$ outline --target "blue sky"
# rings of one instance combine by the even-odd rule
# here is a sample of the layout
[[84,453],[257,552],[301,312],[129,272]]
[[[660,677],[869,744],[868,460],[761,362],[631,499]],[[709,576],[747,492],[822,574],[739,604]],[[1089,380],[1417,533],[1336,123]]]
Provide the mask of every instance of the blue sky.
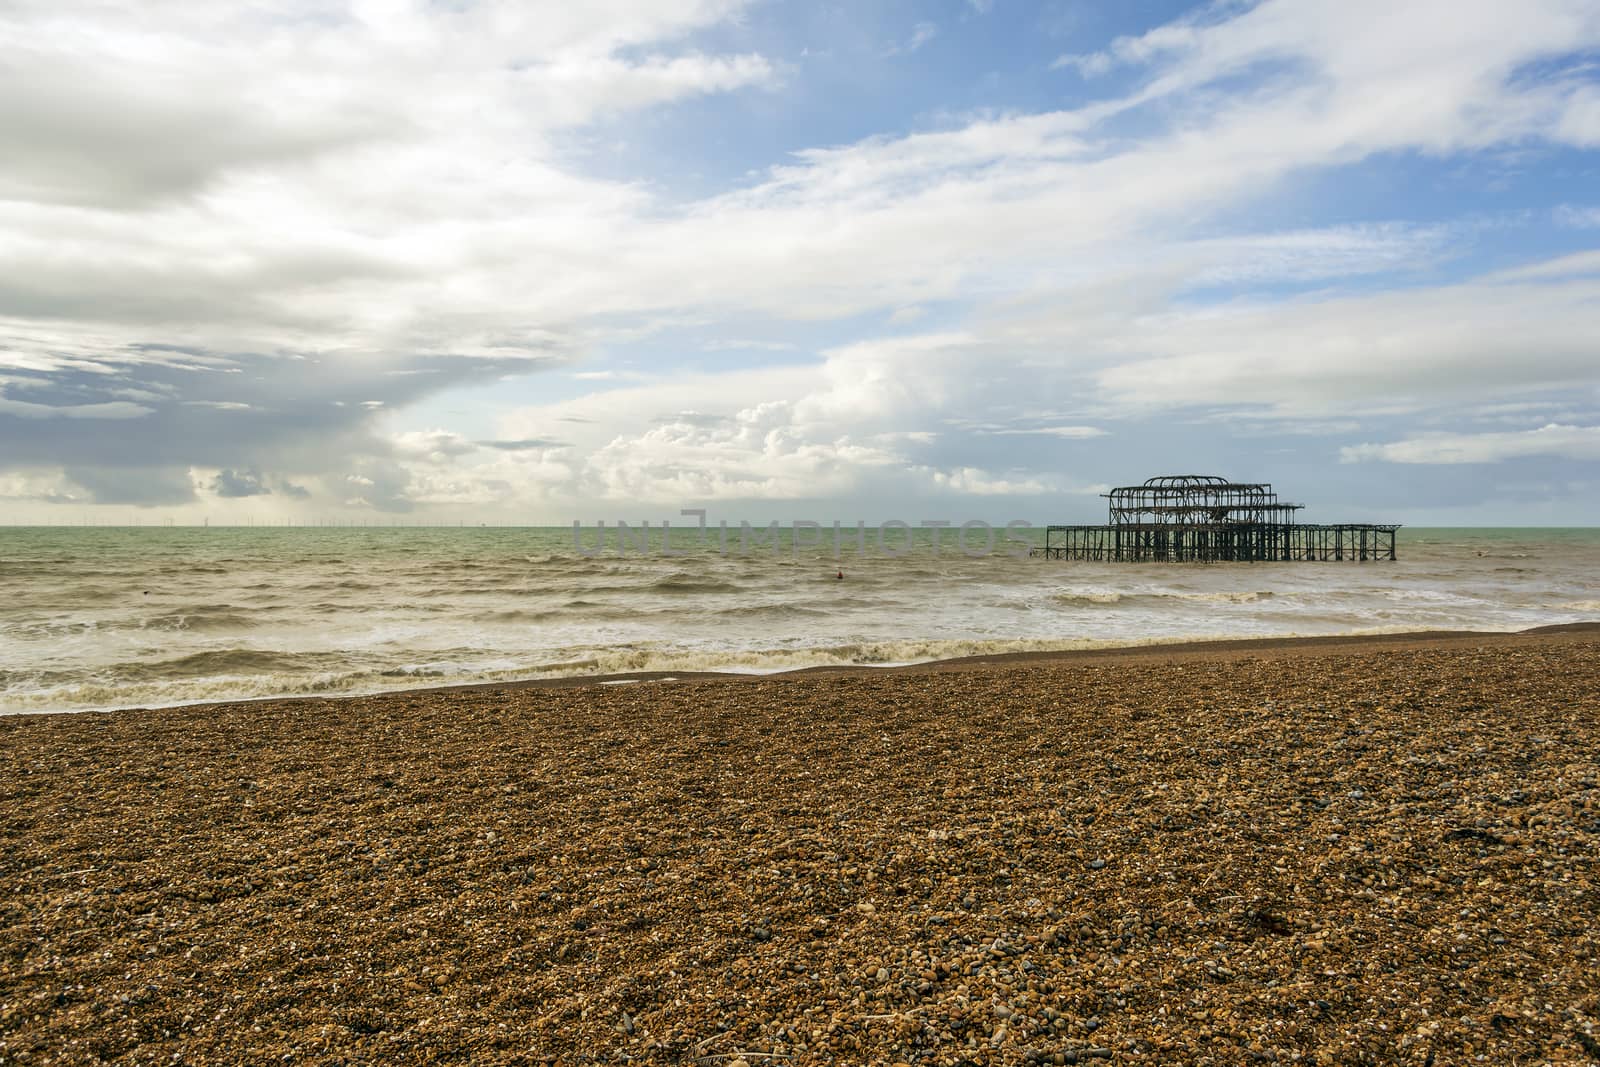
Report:
[[316,518],[554,522],[668,515],[697,506],[729,519],[1095,519],[1106,486],[1191,470],[1273,482],[1315,518],[1439,524],[1600,524],[1600,0],[1154,3],[883,2],[828,5],[729,0],[610,0],[579,6],[497,0],[128,4],[21,0],[0,11],[0,97],[0,114],[0,521],[275,521]]

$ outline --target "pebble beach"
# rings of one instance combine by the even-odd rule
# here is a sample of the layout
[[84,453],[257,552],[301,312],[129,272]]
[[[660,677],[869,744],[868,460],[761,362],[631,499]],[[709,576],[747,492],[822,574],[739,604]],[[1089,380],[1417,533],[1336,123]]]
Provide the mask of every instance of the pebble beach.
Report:
[[755,677],[648,676],[580,685],[490,687],[0,719],[0,1064],[506,1063],[773,1064],[1600,1064],[1600,627],[1535,632],[1177,647]]

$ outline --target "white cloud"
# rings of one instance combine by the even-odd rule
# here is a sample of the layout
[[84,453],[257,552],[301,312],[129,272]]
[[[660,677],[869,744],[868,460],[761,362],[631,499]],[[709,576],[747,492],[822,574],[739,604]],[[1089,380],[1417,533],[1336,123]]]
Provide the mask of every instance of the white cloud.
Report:
[[1109,64],[1155,67],[1141,98],[1166,96],[1269,64],[1293,64],[1299,84],[1321,85],[1329,114],[1343,119],[1334,135],[1384,139],[1398,135],[1440,145],[1502,139],[1512,125],[1540,122],[1546,134],[1570,139],[1565,116],[1590,92],[1575,81],[1551,86],[1511,84],[1518,67],[1537,58],[1568,53],[1600,36],[1600,11],[1592,5],[1555,2],[1529,5],[1514,13],[1493,0],[1427,0],[1399,5],[1376,0],[1266,0],[1242,10],[1224,3],[1134,37],[1118,38],[1103,55]]
[[[1452,5],[1450,18],[1321,2],[1275,0],[1212,26],[1176,25],[1118,48],[1156,68],[1150,84],[1130,96],[1067,111],[983,117],[951,129],[804,151],[751,186],[684,205],[657,202],[644,187],[578,175],[552,143],[550,130],[699,93],[771,86],[774,65],[762,56],[665,52],[674,38],[736,10],[733,4],[608,5],[603,15],[559,16],[551,27],[502,3],[366,12],[351,20],[270,19],[272,48],[243,50],[222,19],[189,12],[165,22],[113,5],[93,17],[109,55],[79,56],[61,31],[43,35],[52,57],[68,64],[102,63],[94,85],[148,80],[139,49],[177,57],[181,98],[237,110],[239,130],[266,114],[291,131],[313,131],[331,115],[360,127],[284,156],[237,155],[170,186],[191,195],[121,215],[91,217],[39,203],[0,208],[0,263],[13,307],[125,336],[162,335],[225,350],[335,347],[489,355],[580,350],[592,323],[667,311],[810,318],[997,294],[1111,259],[1160,263],[1190,219],[1254,194],[1304,168],[1346,165],[1378,151],[1466,148],[1559,134],[1564,92],[1511,80],[1519,64],[1600,40],[1593,22],[1550,0],[1511,12],[1496,3]],[[1305,64],[1312,76],[1269,93],[1210,97],[1192,109],[1180,94],[1266,57]],[[1173,125],[1131,141],[1109,125],[1132,109],[1171,98]],[[305,113],[273,111],[216,84],[244,63],[240,84],[274,88]],[[131,173],[115,146],[85,134],[95,174]],[[1412,22],[1442,21],[1450,41],[1420,49]],[[1331,273],[1368,255],[1369,247],[1348,247],[1323,261]],[[10,16],[17,35],[38,30],[43,5]],[[1306,249],[1261,249],[1307,263]],[[49,25],[74,26],[72,7]],[[196,302],[215,310],[195,323]],[[193,139],[180,122],[173,144]]]
[[946,471],[933,470],[930,474],[935,485],[961,494],[980,496],[1031,495],[1050,491],[1051,487],[1047,482],[1039,478],[1025,476],[1009,478],[976,468],[964,467]]
[[1110,54],[1101,52],[1086,54],[1065,54],[1057,58],[1052,64],[1052,69],[1073,69],[1086,78],[1097,77],[1108,73],[1116,67],[1116,61]]
[[1484,433],[1442,433],[1422,434],[1392,443],[1368,443],[1342,448],[1341,457],[1344,462],[1377,461],[1406,464],[1445,464],[1494,463],[1509,459],[1533,456],[1552,456],[1591,461],[1600,460],[1600,426],[1549,424],[1534,430]]
[[34,470],[0,471],[0,498],[14,503],[31,502],[60,505],[76,505],[88,502],[87,494],[68,480],[60,470]]
[[436,429],[429,431],[411,431],[392,435],[391,440],[395,454],[401,457],[435,464],[449,462],[452,458],[469,454],[477,450],[477,445],[459,434],[449,431]]
[[[1600,45],[1600,11],[1564,0],[1281,1],[1210,6],[1201,14],[1062,62],[1088,73],[1125,69],[1139,80],[1128,93],[1058,112],[968,114],[940,128],[809,149],[688,202],[649,181],[596,176],[582,162],[594,122],[625,141],[621,116],[710,94],[782,92],[789,70],[763,54],[705,52],[689,35],[742,14],[733,0],[609,0],[589,5],[357,3],[345,12],[303,0],[244,5],[18,0],[0,10],[0,34],[15,45],[0,88],[25,89],[31,109],[10,109],[0,127],[19,162],[0,176],[0,364],[48,380],[71,377],[83,390],[59,407],[0,400],[27,419],[142,416],[166,396],[246,426],[288,401],[259,384],[291,375],[261,368],[304,358],[300,372],[381,380],[392,370],[433,377],[410,392],[348,391],[314,400],[344,413],[333,485],[360,454],[395,465],[358,469],[368,503],[602,496],[608,498],[847,493],[899,461],[944,474],[940,489],[981,494],[1040,481],[1001,462],[935,463],[919,450],[960,447],[1019,432],[1057,438],[1039,447],[1089,447],[1110,420],[1198,407],[1278,419],[1398,411],[1594,383],[1600,252],[1584,252],[1455,285],[1420,282],[1474,239],[1470,226],[1386,222],[1241,233],[1239,215],[1304,178],[1380,159],[1596,143],[1594,87],[1557,61]],[[454,384],[479,361],[566,368],[563,388],[624,371],[571,369],[580,356],[626,343],[653,379],[504,416],[503,439],[571,442],[551,449],[475,448],[462,428],[380,432],[411,400]],[[787,366],[688,376],[651,340],[689,324],[692,350],[794,351]],[[876,337],[852,318],[868,312],[894,329],[929,320],[925,335]],[[1387,273],[1411,287],[1354,296],[1339,285]],[[161,392],[224,373],[239,383],[222,395]],[[821,353],[781,332],[826,321]],[[1315,282],[1327,291],[1285,298],[1279,287]],[[902,47],[926,45],[936,28],[926,23]],[[1558,222],[1585,225],[1590,209],[1571,208]],[[278,470],[241,456],[227,470]],[[1219,304],[1208,289],[1256,290]]]
[[825,441],[807,440],[794,430],[791,405],[783,401],[771,401],[738,412],[729,420],[708,425],[690,421],[671,421],[633,437],[619,437],[586,459],[583,472],[585,495],[591,499],[659,501],[771,500],[844,493],[860,488],[860,473],[867,468],[897,465],[902,459],[894,452],[843,436]]
[[798,346],[792,342],[748,339],[740,338],[725,338],[709,341],[701,346],[704,351],[712,352],[725,351],[739,351],[795,352]]
[[1099,427],[1084,425],[1061,425],[1029,428],[1007,428],[988,431],[998,436],[1037,435],[1077,440],[1105,436],[1108,432]]
[[1501,282],[1550,280],[1600,274],[1600,249],[1566,255],[1552,259],[1537,261],[1497,272],[1489,276],[1487,280]]
[[1159,317],[1132,326],[1124,336],[1100,342],[1141,358],[1125,358],[1099,371],[1096,378],[1109,403],[1128,412],[1202,406],[1243,407],[1288,417],[1349,413],[1410,412],[1450,403],[1490,400],[1510,393],[1569,388],[1596,380],[1596,337],[1600,335],[1600,280],[1586,279],[1537,284],[1492,278],[1463,284],[1361,295],[1240,305]]
[[764,57],[752,54],[718,57],[695,54],[673,57],[651,57],[638,61],[626,61],[610,56],[557,61],[540,72],[549,82],[550,112],[564,125],[576,125],[604,112],[635,109],[668,102],[688,96],[730,91],[748,87],[769,87],[776,81],[776,71]]
[[[0,115],[12,162],[0,176],[0,314],[55,321],[55,333],[73,341],[89,327],[129,340],[160,339],[230,351],[347,348],[487,355],[548,351],[570,317],[506,314],[507,294],[593,257],[594,237],[625,223],[645,199],[639,188],[573,174],[559,132],[604,116],[706,94],[776,85],[775,67],[760,54],[711,55],[674,46],[684,34],[738,13],[743,3],[699,0],[587,3],[579,13],[486,0],[458,5],[360,4],[344,15],[303,0],[218,6],[214,13],[181,4],[19,2],[0,11],[0,37],[13,43],[0,76],[0,95],[30,102]],[[509,255],[520,262],[501,287]]]
[[1568,97],[1567,105],[1560,118],[1559,136],[1569,143],[1583,147],[1594,147],[1600,144],[1600,93],[1591,85],[1577,89]]
[[891,324],[900,325],[910,324],[923,318],[927,313],[926,309],[917,305],[910,305],[893,310],[888,320]]
[[914,26],[911,35],[904,41],[890,45],[882,54],[886,58],[914,53],[933,40],[939,34],[939,27],[933,22],[921,21]]
[[1587,229],[1600,228],[1600,206],[1583,206],[1564,204],[1554,209],[1553,218],[1560,225],[1573,228]]

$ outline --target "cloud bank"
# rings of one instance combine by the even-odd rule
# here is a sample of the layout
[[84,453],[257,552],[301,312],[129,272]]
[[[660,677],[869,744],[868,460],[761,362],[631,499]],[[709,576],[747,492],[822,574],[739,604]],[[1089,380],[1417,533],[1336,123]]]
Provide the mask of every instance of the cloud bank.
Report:
[[[1594,207],[1546,191],[1561,167],[1600,148],[1600,91],[1584,55],[1600,44],[1600,5],[1566,0],[1392,4],[1291,0],[1216,6],[1079,49],[1017,61],[1058,84],[1057,103],[973,108],[930,65],[913,108],[870,134],[793,143],[751,170],[724,165],[714,131],[749,114],[795,115],[830,73],[779,11],[728,0],[541,5],[476,2],[139,4],[17,1],[0,10],[0,93],[31,105],[0,110],[0,491],[16,516],[47,518],[63,507],[144,505],[186,518],[226,506],[282,516],[367,512],[560,519],[577,509],[625,503],[995,501],[1037,506],[1103,480],[1156,474],[1172,455],[1260,465],[1263,434],[1277,440],[1291,470],[1315,461],[1492,463],[1542,457],[1590,479],[1600,410],[1600,252],[1586,247]],[[860,64],[909,67],[938,52],[957,30],[929,20],[864,40]],[[655,179],[648,131],[670,121],[693,133],[705,176],[680,187]],[[1432,198],[1395,194],[1419,174],[1435,185]],[[974,2],[985,27],[1022,14]],[[1481,208],[1497,186],[1517,190],[1500,211]]]

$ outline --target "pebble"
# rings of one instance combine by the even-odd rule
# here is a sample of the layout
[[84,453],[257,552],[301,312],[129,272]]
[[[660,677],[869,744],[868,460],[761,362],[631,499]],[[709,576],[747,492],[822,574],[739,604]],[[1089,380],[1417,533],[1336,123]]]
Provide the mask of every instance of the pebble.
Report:
[[715,1064],[1198,1063],[1585,1063],[1600,946],[1593,917],[1600,793],[1600,643],[1576,634],[1326,650],[1183,659],[1168,653],[956,670],[677,682],[671,688],[503,689],[0,719],[0,800],[9,826],[0,898],[25,923],[1,966],[0,1044],[16,1062],[425,1062],[447,1051],[476,1063],[517,1062],[536,1049],[549,1063]]

